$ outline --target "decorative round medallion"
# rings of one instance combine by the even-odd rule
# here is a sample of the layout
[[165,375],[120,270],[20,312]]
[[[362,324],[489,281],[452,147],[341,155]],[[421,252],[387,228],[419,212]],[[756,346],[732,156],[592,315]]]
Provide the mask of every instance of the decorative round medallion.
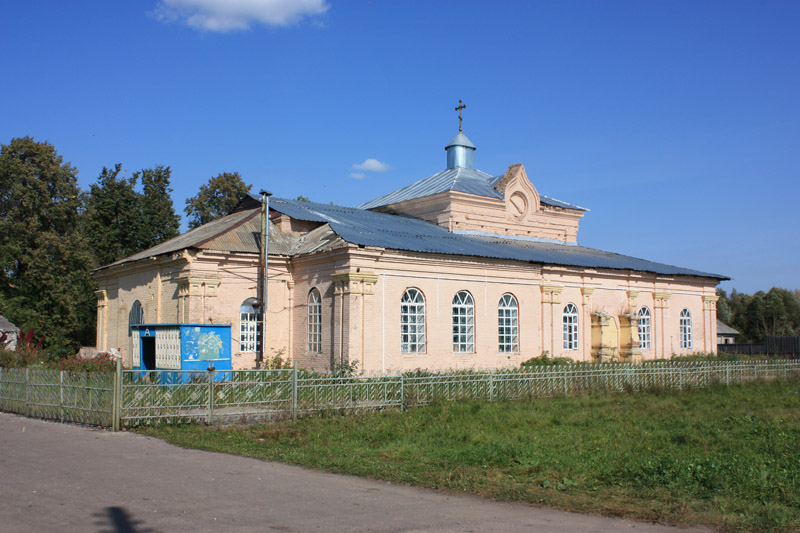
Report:
[[515,217],[520,218],[525,217],[528,211],[528,201],[525,195],[521,192],[517,191],[512,194],[509,200],[511,208],[511,212]]

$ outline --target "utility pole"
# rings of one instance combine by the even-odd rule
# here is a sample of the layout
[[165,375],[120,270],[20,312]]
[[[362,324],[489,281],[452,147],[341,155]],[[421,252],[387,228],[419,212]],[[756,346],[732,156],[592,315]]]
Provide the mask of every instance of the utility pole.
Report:
[[263,189],[260,191],[261,199],[261,236],[258,272],[259,301],[261,314],[261,337],[259,347],[256,358],[256,367],[260,368],[263,364],[267,343],[267,328],[268,274],[269,228],[269,197],[273,194]]

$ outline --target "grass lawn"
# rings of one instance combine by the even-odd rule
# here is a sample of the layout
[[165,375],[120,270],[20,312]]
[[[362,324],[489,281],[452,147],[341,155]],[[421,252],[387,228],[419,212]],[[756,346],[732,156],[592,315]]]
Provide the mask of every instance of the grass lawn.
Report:
[[248,456],[459,493],[469,493],[500,500],[521,501],[575,511],[620,516],[678,525],[702,524],[731,531],[800,531],[800,380],[685,391],[654,391],[649,393],[587,396],[498,403],[442,403],[405,412],[393,411],[361,415],[317,417],[265,426],[219,429],[195,425],[150,427],[140,431],[182,446]]

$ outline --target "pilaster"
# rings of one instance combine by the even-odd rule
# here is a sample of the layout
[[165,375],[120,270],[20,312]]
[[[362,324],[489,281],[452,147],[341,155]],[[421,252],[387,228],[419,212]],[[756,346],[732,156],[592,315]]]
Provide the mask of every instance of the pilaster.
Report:
[[[178,322],[206,322],[205,310],[206,298],[212,298],[217,296],[217,290],[220,284],[220,279],[215,277],[186,275],[176,278],[176,282],[178,289]],[[192,312],[192,303],[199,300],[201,312],[196,314]]]
[[97,333],[96,340],[98,350],[103,351],[107,349],[107,316],[108,298],[107,291],[103,290],[96,290],[95,294],[97,302],[97,325],[96,329]]
[[556,304],[560,303],[559,296],[563,290],[563,286],[549,284],[545,284],[540,286],[542,294],[542,323],[543,347],[549,345],[549,353],[552,358],[555,354],[554,348],[555,346],[555,334],[554,330],[555,326],[554,321],[555,312],[554,308]]
[[717,353],[717,348],[716,339],[717,335],[716,324],[716,302],[718,301],[719,297],[715,295],[706,295],[701,299],[703,300],[704,320],[704,351],[711,353]]
[[591,347],[592,343],[591,334],[591,309],[592,295],[595,291],[595,287],[584,287],[581,289],[582,295],[582,303],[579,327],[580,329],[580,343],[582,351],[582,357],[584,361],[591,360]]
[[364,369],[364,334],[366,314],[364,299],[374,294],[374,285],[378,279],[377,274],[357,271],[353,272],[349,271],[336,273],[331,275],[334,286],[335,325],[334,330],[334,362],[340,364],[351,364],[358,361],[360,371]]

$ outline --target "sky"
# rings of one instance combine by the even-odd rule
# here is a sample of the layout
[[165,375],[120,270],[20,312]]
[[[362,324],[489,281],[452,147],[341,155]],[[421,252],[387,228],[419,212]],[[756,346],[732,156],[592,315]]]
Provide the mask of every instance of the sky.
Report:
[[25,135],[53,144],[60,155],[78,169],[80,186],[87,190],[104,168],[120,162],[128,173],[161,164],[172,168],[173,199],[178,213],[213,175],[237,171],[256,193],[264,187],[280,198],[307,197],[314,201],[354,206],[436,173],[446,166],[445,146],[459,130],[455,105],[464,100],[464,131],[476,146],[475,167],[496,176],[520,162],[539,193],[588,208],[578,235],[580,245],[729,276],[720,287],[749,293],[774,287],[800,288],[800,30],[800,2],[723,0],[580,1],[141,0],[133,2],[0,0],[0,144]]

